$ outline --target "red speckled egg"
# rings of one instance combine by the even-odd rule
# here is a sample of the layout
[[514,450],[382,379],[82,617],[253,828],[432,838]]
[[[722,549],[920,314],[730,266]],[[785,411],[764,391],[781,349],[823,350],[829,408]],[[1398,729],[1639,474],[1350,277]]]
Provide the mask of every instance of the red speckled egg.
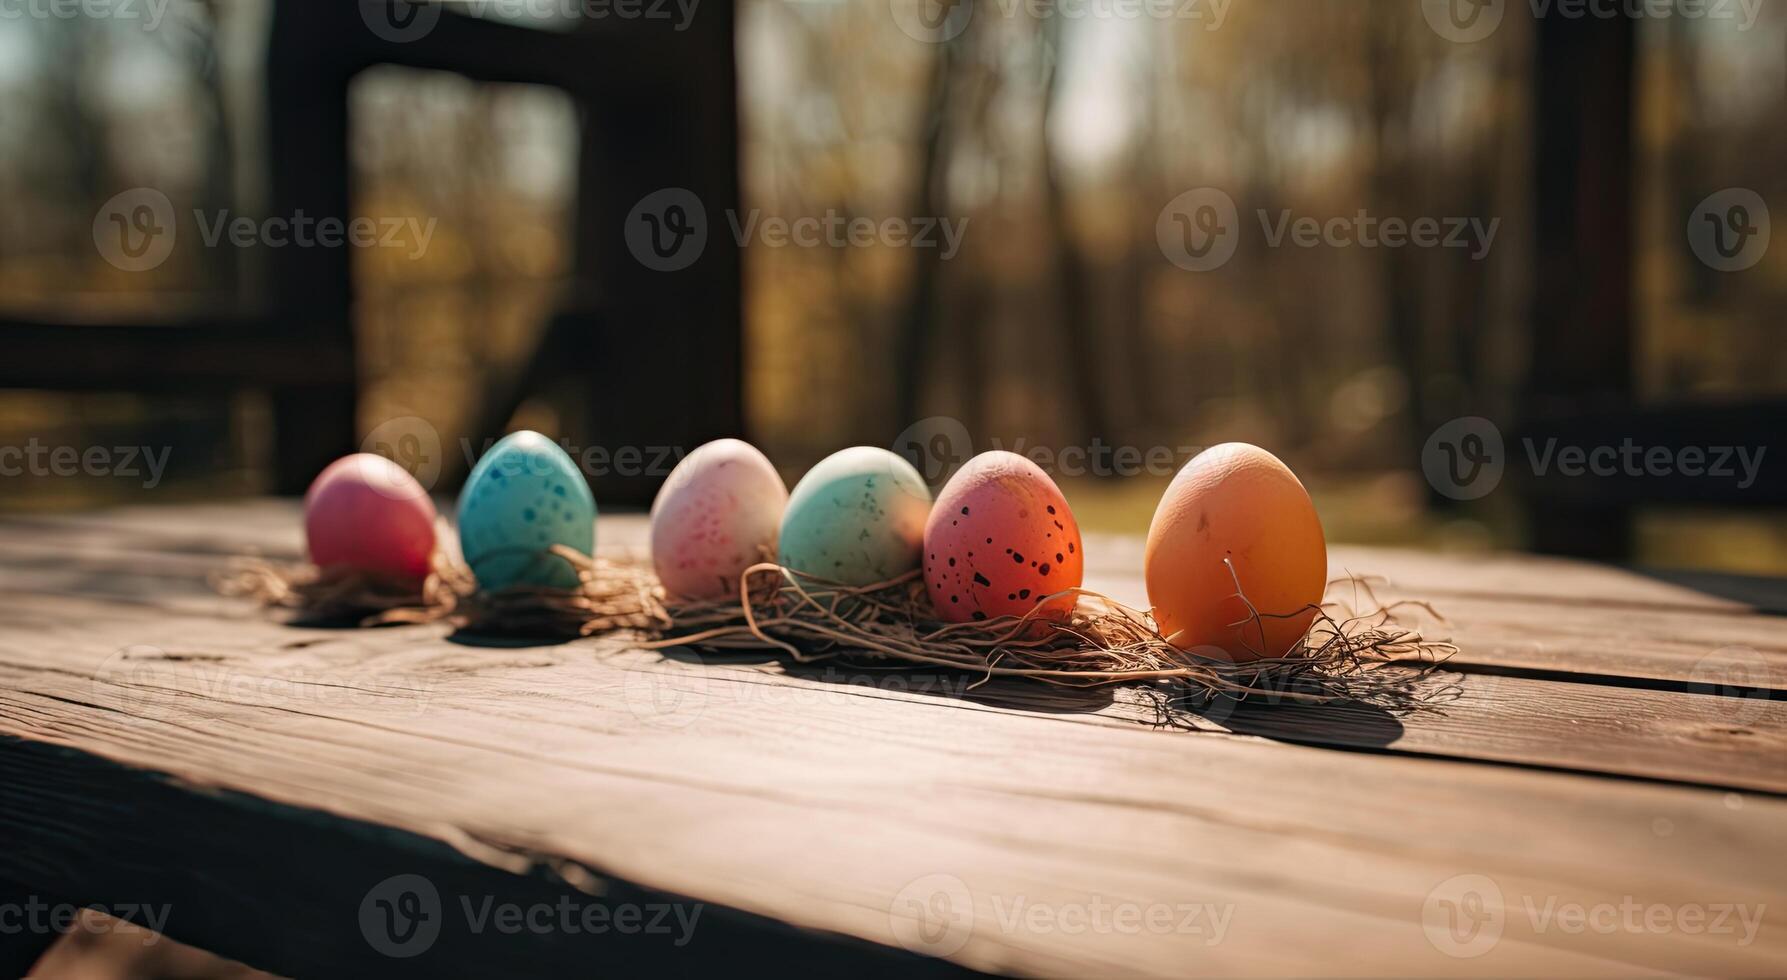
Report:
[[[1045,597],[1083,584],[1083,550],[1078,526],[1061,491],[1042,469],[1025,457],[1007,451],[990,451],[974,457],[946,483],[931,512],[924,538],[924,571],[929,596],[941,619],[957,622],[1028,614]],[[1067,615],[1074,604],[1066,599],[1050,615]]]
[[426,491],[409,472],[383,456],[359,452],[334,461],[310,485],[304,501],[305,526],[310,561],[323,568],[343,567],[404,579],[422,580],[428,574],[435,545],[435,508]]

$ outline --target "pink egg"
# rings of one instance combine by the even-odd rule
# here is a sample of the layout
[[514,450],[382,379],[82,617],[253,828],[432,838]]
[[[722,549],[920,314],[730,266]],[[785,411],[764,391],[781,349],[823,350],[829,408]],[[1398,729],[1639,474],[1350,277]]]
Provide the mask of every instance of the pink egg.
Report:
[[425,489],[404,469],[385,457],[359,452],[337,460],[324,469],[309,487],[304,501],[306,535],[310,560],[322,568],[348,568],[405,579],[422,579],[429,573],[435,542],[435,508]]
[[[924,535],[924,572],[929,596],[941,619],[958,622],[1029,613],[1045,597],[1083,584],[1083,550],[1078,526],[1061,491],[1043,470],[1027,458],[1010,452],[992,451],[973,457],[949,480],[935,502]],[[1053,617],[1071,612],[1072,601],[1046,612]]]
[[752,445],[737,439],[722,439],[700,446],[679,462],[656,497],[651,512],[651,547],[656,573],[669,594],[683,598],[708,599],[737,596],[741,574],[753,564],[776,559],[779,528],[788,499],[786,486],[768,459]]

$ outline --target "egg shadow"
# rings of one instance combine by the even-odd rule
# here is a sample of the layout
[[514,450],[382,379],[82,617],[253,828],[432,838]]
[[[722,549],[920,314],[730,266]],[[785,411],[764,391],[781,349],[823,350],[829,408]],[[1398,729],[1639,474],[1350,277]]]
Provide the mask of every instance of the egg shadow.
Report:
[[1143,688],[1137,704],[1145,711],[1152,711],[1158,724],[1175,727],[1193,727],[1203,731],[1219,730],[1238,735],[1249,735],[1292,744],[1334,748],[1384,749],[1399,741],[1406,729],[1391,706],[1356,698],[1341,698],[1316,704],[1265,691],[1240,699],[1224,695],[1195,699],[1161,689]]
[[804,662],[774,650],[703,651],[680,645],[656,651],[666,660],[706,666],[777,666],[785,676],[847,687],[864,688],[889,696],[912,695],[951,700],[1001,709],[1046,714],[1101,714],[1152,728],[1218,734],[1250,735],[1297,745],[1372,750],[1392,746],[1406,731],[1395,707],[1356,698],[1342,698],[1315,704],[1266,691],[1243,698],[1187,696],[1183,689],[1140,683],[1081,688],[1048,684],[1017,677],[988,677],[977,672],[891,662],[841,654]]
[[1112,704],[1113,694],[1109,688],[1083,689],[1065,688],[1014,678],[986,678],[984,674],[920,664],[905,664],[840,654],[803,662],[775,650],[748,650],[709,652],[681,646],[658,650],[665,660],[704,665],[778,665],[783,675],[842,686],[864,688],[893,695],[915,695],[967,702],[1006,709],[1051,713],[1088,713],[1098,711]]
[[576,632],[517,632],[510,630],[482,629],[476,626],[458,627],[445,637],[446,642],[462,646],[495,649],[517,649],[563,645],[580,638]]

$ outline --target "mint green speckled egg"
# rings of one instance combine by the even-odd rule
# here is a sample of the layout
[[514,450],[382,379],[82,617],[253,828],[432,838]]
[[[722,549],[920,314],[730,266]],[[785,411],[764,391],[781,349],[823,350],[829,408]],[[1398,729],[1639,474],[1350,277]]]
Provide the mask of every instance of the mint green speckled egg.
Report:
[[797,484],[789,496],[779,535],[779,563],[815,577],[856,587],[881,583],[918,567],[932,498],[921,476],[907,460],[883,448],[860,446],[836,452],[812,468]]

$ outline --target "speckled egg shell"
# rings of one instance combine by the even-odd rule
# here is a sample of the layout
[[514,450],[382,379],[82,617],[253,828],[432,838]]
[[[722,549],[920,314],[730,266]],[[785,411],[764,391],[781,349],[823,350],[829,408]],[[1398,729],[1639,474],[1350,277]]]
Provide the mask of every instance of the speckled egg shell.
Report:
[[864,446],[842,450],[821,461],[800,480],[790,494],[780,531],[779,560],[782,565],[815,577],[854,586],[865,586],[887,581],[918,567],[931,497],[923,479],[908,461],[885,449]]
[[492,591],[520,585],[572,588],[579,582],[570,564],[549,552],[552,545],[565,545],[587,556],[594,553],[596,507],[590,489],[569,455],[558,445],[535,431],[515,431],[497,442],[475,465],[458,500],[458,520],[462,551],[481,588]]
[[[1028,614],[1046,597],[1083,584],[1083,549],[1078,525],[1061,491],[1044,471],[1031,460],[1011,452],[993,451],[975,456],[956,473],[940,493],[926,528],[924,552],[925,581],[930,598],[940,618],[957,622]],[[1073,601],[1065,598],[1043,613],[1057,616],[1071,612]]]
[[788,498],[787,488],[769,460],[758,449],[738,439],[722,439],[702,445],[679,462],[656,497],[651,510],[651,549],[657,575],[669,594],[683,598],[712,599],[737,594],[742,573],[753,564],[776,558],[779,528]]
[[435,508],[425,489],[404,468],[382,456],[360,452],[337,460],[324,469],[309,487],[303,504],[308,555],[313,563],[325,569],[349,568],[403,580],[420,580],[428,574],[435,545]]

